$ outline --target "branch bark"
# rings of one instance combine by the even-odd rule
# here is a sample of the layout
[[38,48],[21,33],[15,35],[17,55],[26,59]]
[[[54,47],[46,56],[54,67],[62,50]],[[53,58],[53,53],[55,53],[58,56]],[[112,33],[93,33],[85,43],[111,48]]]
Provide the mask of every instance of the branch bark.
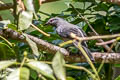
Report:
[[[66,49],[56,46],[45,41],[41,39],[39,39],[36,37],[29,35],[27,35],[29,38],[37,44],[38,48],[44,51],[48,51],[47,52],[55,54],[57,51],[61,51],[60,52],[64,54],[62,55],[69,55],[69,53]],[[8,29],[1,30],[0,28],[0,35],[6,38],[8,38],[20,41],[25,42],[27,42],[24,36],[21,34],[13,30],[8,28]]]
[[[95,60],[97,63],[101,63],[103,59],[104,61],[105,59],[105,63],[112,63],[113,64],[120,63],[120,53],[102,53],[98,52],[95,52],[91,53],[95,59]],[[69,61],[70,62],[86,62],[85,58],[83,56],[75,55],[77,56],[73,55],[69,55],[71,56],[65,56],[65,60]]]
[[[31,35],[28,35],[28,37],[36,43],[39,49],[46,51],[50,53],[54,54],[58,51],[60,51],[64,56],[65,54],[65,60],[66,60],[70,62],[86,62],[85,58],[83,56],[79,55],[69,55],[69,52],[65,49],[58,46],[56,46],[47,42],[43,40],[38,38]],[[111,54],[107,53],[93,52],[92,54],[96,61],[97,62],[102,62],[100,61],[105,60],[105,63],[120,63],[120,53],[109,53]],[[24,42],[28,42],[24,39],[26,38],[21,34],[13,30],[8,28],[9,29],[1,30],[0,31],[0,35],[6,38],[8,38]]]

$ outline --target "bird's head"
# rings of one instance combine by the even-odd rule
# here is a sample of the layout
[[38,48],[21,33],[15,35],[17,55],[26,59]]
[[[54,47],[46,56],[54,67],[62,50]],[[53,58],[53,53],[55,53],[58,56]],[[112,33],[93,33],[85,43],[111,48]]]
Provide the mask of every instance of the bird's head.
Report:
[[55,18],[50,18],[46,23],[45,25],[53,25],[57,27],[57,24],[61,22],[63,19],[58,17],[53,17]]

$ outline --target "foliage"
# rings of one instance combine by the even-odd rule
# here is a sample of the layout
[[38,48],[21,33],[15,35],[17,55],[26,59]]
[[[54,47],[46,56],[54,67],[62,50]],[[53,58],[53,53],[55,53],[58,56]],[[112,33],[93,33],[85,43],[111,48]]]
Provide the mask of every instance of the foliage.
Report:
[[[35,36],[44,40],[50,43],[57,45],[63,41],[60,36],[56,35],[55,28],[51,26],[44,26],[45,23],[49,18],[57,16],[61,17],[65,19],[71,23],[80,26],[89,36],[88,32],[92,32],[87,23],[79,16],[78,15],[80,14],[86,18],[87,18],[90,23],[96,31],[97,32],[101,35],[106,34],[110,34],[119,33],[120,29],[120,25],[119,21],[120,17],[120,8],[118,5],[107,3],[101,1],[95,0],[66,0],[50,3],[42,4],[40,7],[38,0],[22,0],[24,4],[25,9],[26,10],[22,11],[20,6],[17,5],[17,7],[14,6],[12,13],[14,13],[13,15],[9,15],[9,19],[11,20],[5,20],[7,18],[4,18],[6,15],[5,16],[1,10],[0,13],[2,12],[2,13],[1,17],[4,19],[0,22],[0,29],[10,28],[24,35],[27,41],[27,44],[22,42],[19,42],[15,40],[3,39],[0,42],[0,72],[0,79],[5,80],[42,80],[54,80],[58,79],[63,80],[88,80],[92,78],[94,79],[94,77],[91,77],[89,73],[82,70],[75,70],[69,67],[65,69],[65,62],[62,55],[58,51],[54,57],[53,56],[53,55],[47,52],[39,50],[37,46],[32,40],[28,38],[26,34],[29,34]],[[110,67],[108,71],[108,67],[111,65],[105,64],[102,69],[99,73],[101,80],[111,80],[112,78],[112,72]],[[91,51],[105,52],[106,51],[103,47],[95,45],[96,41],[97,40],[92,40],[88,42],[88,45]],[[86,67],[88,71],[90,71],[94,76],[93,72],[94,72],[91,68],[88,63],[70,63],[70,65],[75,66],[81,66]],[[40,33],[31,27],[31,23],[35,25],[40,29],[51,35],[49,38]],[[78,50],[72,46],[68,45],[66,46],[69,46],[70,51],[76,54]],[[114,46],[113,50],[117,52],[120,52],[119,47],[119,41],[118,44]],[[98,69],[100,65],[101,64],[95,64],[96,69]],[[46,10],[48,10],[48,12],[41,9],[45,6],[46,6]],[[119,75],[115,80],[119,80],[120,79]],[[74,9],[69,5],[71,4],[75,7]],[[55,9],[60,9],[62,6],[62,8],[59,12]],[[10,10],[5,13],[8,14],[12,11]],[[56,10],[56,12],[49,12],[53,10]],[[58,5],[59,4],[64,3],[64,7],[63,5]],[[52,4],[57,4],[57,7]],[[46,16],[44,19],[42,17]],[[12,3],[13,3],[12,0],[10,0]],[[17,1],[18,0],[13,0],[13,1]],[[2,0],[2,4],[4,1]],[[77,10],[78,12],[75,11]],[[17,14],[17,19],[16,17]]]

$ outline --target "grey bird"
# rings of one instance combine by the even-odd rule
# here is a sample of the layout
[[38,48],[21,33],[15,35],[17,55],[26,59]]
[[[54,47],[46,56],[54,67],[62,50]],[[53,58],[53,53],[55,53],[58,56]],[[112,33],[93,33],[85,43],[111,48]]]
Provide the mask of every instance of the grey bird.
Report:
[[[58,34],[59,35],[63,38],[66,38],[70,40],[71,39],[72,39],[70,35],[72,33],[76,34],[76,36],[81,37],[85,37],[86,35],[86,34],[82,29],[77,26],[70,23],[63,19],[58,17],[54,17],[54,18],[49,19],[46,24],[47,25],[51,25],[56,27],[56,31]],[[84,49],[88,56],[91,60],[92,61],[94,62],[95,61],[92,55],[91,54],[90,50],[89,50],[87,45],[85,41],[83,41],[82,44],[83,49]],[[72,44],[76,47],[78,47],[78,41],[77,40],[76,42]]]

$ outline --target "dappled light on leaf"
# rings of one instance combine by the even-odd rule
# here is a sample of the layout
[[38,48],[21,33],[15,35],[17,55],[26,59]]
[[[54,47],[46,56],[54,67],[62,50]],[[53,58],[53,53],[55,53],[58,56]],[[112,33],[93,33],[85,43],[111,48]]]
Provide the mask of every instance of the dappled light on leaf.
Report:
[[31,12],[26,11],[22,11],[19,15],[19,19],[18,26],[19,30],[24,30],[30,27],[31,23],[32,23],[33,13]]
[[29,73],[30,73],[28,68],[22,67],[24,68],[19,68],[15,70],[11,73],[9,75],[7,78],[7,80],[29,80]]
[[61,53],[58,51],[54,57],[52,62],[52,66],[54,71],[57,78],[62,80],[66,80],[66,74],[64,66],[65,62]]
[[8,61],[0,61],[0,66],[1,64],[0,68],[0,72],[3,68],[4,69],[14,64],[16,61],[10,60]]
[[38,61],[29,61],[31,62],[27,63],[27,67],[28,66],[32,69],[36,71],[36,72],[41,74],[45,76],[54,80],[55,80],[54,75],[53,77],[53,72],[49,65],[48,65],[44,63],[42,63]]
[[26,37],[26,41],[27,41],[32,50],[34,55],[38,57],[39,55],[38,49],[36,43],[34,42],[30,39],[28,37],[25,33],[24,36]]

